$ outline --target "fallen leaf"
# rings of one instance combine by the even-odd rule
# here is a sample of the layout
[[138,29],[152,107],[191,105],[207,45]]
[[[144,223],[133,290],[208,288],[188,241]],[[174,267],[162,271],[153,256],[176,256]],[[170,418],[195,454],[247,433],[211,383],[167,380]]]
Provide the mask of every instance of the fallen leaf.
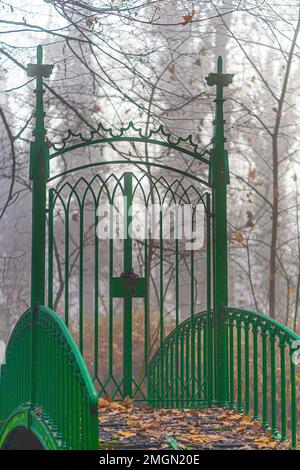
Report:
[[275,440],[265,437],[260,437],[262,438],[258,438],[254,439],[253,443],[259,447],[260,449],[265,448],[272,448],[276,447],[277,444]]
[[121,431],[118,431],[118,435],[119,434],[124,437],[126,438],[135,436],[137,434],[134,432],[127,431],[123,430],[119,430]]

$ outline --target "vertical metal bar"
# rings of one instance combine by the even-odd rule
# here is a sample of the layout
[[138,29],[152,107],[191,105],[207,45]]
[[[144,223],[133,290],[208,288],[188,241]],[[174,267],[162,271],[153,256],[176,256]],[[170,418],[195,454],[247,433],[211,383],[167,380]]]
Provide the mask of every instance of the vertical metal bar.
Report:
[[273,436],[277,436],[278,433],[277,428],[277,424],[276,389],[276,355],[275,346],[276,336],[273,331],[270,334],[271,359],[270,361],[271,371],[271,415],[272,419],[271,424],[271,431],[273,435]]
[[109,367],[108,374],[110,379],[113,375],[114,358],[113,353],[113,299],[112,295],[113,263],[113,257],[114,247],[112,235],[112,214],[110,213],[109,223],[110,227],[109,250],[109,315],[108,336],[109,358]]
[[175,345],[173,341],[171,344],[170,364],[170,407],[173,408],[176,406],[174,398],[174,355],[175,350],[174,347]]
[[183,409],[185,404],[184,400],[185,396],[184,391],[185,393],[185,370],[184,366],[185,348],[184,349],[185,340],[184,342],[185,337],[185,333],[184,330],[181,334],[180,339],[180,375],[181,379],[180,384],[180,398],[181,396],[180,404]]
[[64,270],[65,282],[64,296],[65,310],[65,321],[67,328],[69,324],[69,237],[69,214],[70,206],[71,205],[67,204],[65,212],[65,266]]
[[224,321],[223,317],[224,313],[223,307],[227,306],[228,302],[227,231],[227,184],[229,184],[229,175],[227,155],[225,147],[223,105],[224,101],[223,94],[223,88],[229,85],[232,81],[232,75],[222,73],[222,58],[219,56],[217,66],[217,73],[211,74],[206,78],[208,85],[212,86],[216,85],[216,106],[214,126],[213,148],[211,152],[210,182],[213,189],[213,202],[214,224],[213,236],[214,250],[214,311],[215,357],[216,402],[221,405],[228,405],[228,362],[227,337],[227,326]]
[[160,377],[160,366],[159,359],[156,364],[155,371],[155,392],[154,396],[155,400],[155,405],[158,409],[159,408],[160,402],[160,389],[159,385]]
[[[194,307],[194,297],[195,299],[194,290],[194,285],[195,281],[194,274],[194,251],[195,250],[191,249],[190,259],[191,267],[190,286],[191,320],[191,348],[190,367],[188,380],[191,380],[191,392],[190,394],[192,399],[194,399],[195,393],[195,352],[196,354],[195,347],[195,330]],[[192,230],[194,233],[195,227],[195,210],[193,210],[192,219]]]
[[[146,279],[146,288],[144,300],[144,377],[146,378],[146,382],[148,385],[148,371],[149,353],[149,349],[151,346],[150,342],[151,340],[151,326],[148,322],[149,318],[149,308],[148,287],[147,276],[149,276],[148,269],[148,242],[147,237],[144,241],[145,245],[144,250],[144,275]],[[143,379],[142,377],[141,384],[142,384]]]
[[76,384],[75,375],[74,377],[75,372],[73,366],[73,362],[71,358],[70,359],[70,378],[71,382],[70,387],[70,397],[72,413],[71,423],[72,431],[72,441],[71,439],[72,445],[72,450],[76,449],[76,448],[77,427],[79,426],[76,410],[77,412],[77,405],[75,399],[75,392]]
[[261,330],[262,342],[262,385],[263,389],[262,406],[262,424],[264,428],[268,428],[269,424],[268,421],[268,364],[267,341],[267,331],[265,328]]
[[207,355],[207,329],[207,324],[205,321],[203,324],[203,369],[204,383],[204,387],[203,385],[205,400],[207,400],[207,396],[208,378],[208,374],[207,376],[208,371],[207,366],[208,362]]
[[229,401],[230,409],[234,409],[235,407],[235,387],[234,366],[234,321],[232,317],[230,317],[229,320],[229,371],[230,375],[229,379],[230,385],[230,394]]
[[113,322],[114,314],[113,291],[112,287],[113,285],[113,278],[114,268],[113,270],[114,262],[114,252],[113,223],[114,213],[113,215],[114,208],[113,201],[111,201],[109,215],[109,277],[109,310],[108,333],[109,361],[108,374],[108,380],[113,377],[114,361],[113,343],[114,333],[114,327]]
[[79,246],[79,348],[81,353],[83,354],[83,296],[84,292],[83,279],[83,269],[84,237],[84,208],[81,203],[79,208],[80,216],[80,223]]
[[244,324],[245,345],[244,343],[245,359],[245,365],[244,369],[245,373],[245,413],[249,414],[250,410],[250,381],[249,360],[249,326],[248,322]]
[[98,363],[99,343],[98,345],[99,337],[99,323],[98,319],[99,301],[99,287],[98,289],[99,283],[99,242],[97,234],[97,226],[98,222],[97,209],[95,206],[95,220],[94,243],[94,378],[98,378],[99,371],[98,368]]
[[169,408],[169,400],[168,400],[170,395],[169,384],[170,384],[169,379],[170,379],[169,374],[169,366],[170,352],[170,348],[168,343],[165,348],[165,382],[166,386],[165,397],[165,407],[168,408]]
[[190,407],[190,360],[190,345],[191,335],[191,331],[190,329],[186,331],[185,340],[185,365],[186,363],[185,370],[186,368],[185,375],[185,384],[186,398],[185,405],[186,407]]
[[201,323],[198,323],[197,332],[197,371],[198,389],[198,393],[199,399],[202,399],[203,392],[202,387],[202,341],[201,343],[202,328]]
[[237,322],[237,409],[239,412],[243,412],[243,406],[242,387],[242,349],[241,334],[241,330],[242,326],[241,323],[241,319],[238,319]]
[[99,423],[98,418],[97,407],[95,407],[95,404],[90,404],[90,427],[89,425],[90,433],[90,449],[94,450],[98,449],[98,445],[99,439],[98,435],[99,431]]
[[252,331],[253,335],[253,417],[255,420],[259,418],[258,405],[258,329],[257,325],[253,325]]
[[207,358],[208,386],[208,404],[211,404],[213,400],[213,335],[211,313],[211,217],[210,198],[210,194],[206,192],[206,199],[205,197],[206,205],[206,268],[207,274],[206,283],[207,297],[206,301],[207,307]]
[[53,308],[53,219],[54,213],[53,215],[54,203],[54,195],[52,187],[49,191],[49,197],[48,228],[48,304],[50,308]]
[[[175,243],[175,288],[175,313],[176,317],[175,318],[176,323],[175,336],[175,370],[176,375],[175,384],[176,406],[177,408],[179,405],[179,381],[180,379],[179,372],[179,320],[180,322],[179,315],[179,247],[178,236]],[[176,229],[179,223],[178,218],[178,214],[176,214]]]
[[73,370],[74,387],[73,388],[73,396],[74,408],[73,412],[74,416],[74,425],[73,429],[74,435],[74,449],[79,449],[80,443],[80,424],[79,403],[79,392],[80,388],[78,386],[78,378],[76,374],[75,376],[75,370]]
[[283,442],[286,440],[287,436],[286,409],[286,377],[285,354],[285,349],[286,345],[285,338],[280,338],[280,355],[281,377],[281,441]]
[[[132,296],[130,292],[126,291],[124,299],[123,339],[123,364],[124,386],[124,397],[132,398]],[[132,223],[132,211],[128,211],[132,206],[132,173],[126,172],[124,175],[124,215],[126,223],[125,224],[124,253],[124,272],[129,272],[132,268],[132,240],[131,235],[128,230]]]
[[290,380],[291,396],[290,394],[291,400],[291,433],[292,437],[291,441],[292,445],[292,448],[295,449],[297,445],[297,406],[296,387],[296,383],[295,364],[293,359],[293,355],[294,351],[290,348]]
[[162,211],[160,211],[160,218],[159,222],[160,228],[160,288],[159,292],[160,306],[160,350],[161,357],[160,359],[161,365],[161,396],[164,397],[164,338],[164,266],[163,253],[164,255],[163,246],[163,228]]

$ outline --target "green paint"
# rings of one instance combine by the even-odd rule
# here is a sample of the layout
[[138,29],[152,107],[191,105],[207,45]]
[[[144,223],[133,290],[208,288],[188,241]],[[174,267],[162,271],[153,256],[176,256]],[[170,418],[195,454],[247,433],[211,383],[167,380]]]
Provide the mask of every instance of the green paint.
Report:
[[222,315],[222,307],[227,306],[228,302],[227,243],[227,190],[226,188],[229,183],[229,173],[227,152],[225,148],[223,105],[224,101],[223,92],[223,88],[228,86],[232,83],[233,75],[229,74],[223,74],[222,69],[222,58],[218,57],[217,73],[212,73],[206,78],[208,86],[216,86],[216,108],[214,124],[214,136],[212,140],[213,147],[211,151],[210,178],[210,183],[213,189],[213,202],[214,224],[213,232],[214,242],[214,303],[215,355],[215,379],[216,401],[221,405],[228,405],[228,365],[227,328]]
[[[134,160],[130,162],[149,171],[154,168],[175,173],[193,182],[195,188],[204,187],[207,191],[204,196],[206,220],[206,312],[194,312],[196,262],[192,251],[190,255],[190,317],[181,322],[179,304],[180,268],[181,255],[178,241],[175,246],[175,329],[166,337],[165,322],[164,287],[166,283],[166,269],[164,265],[163,220],[160,218],[160,243],[158,252],[160,285],[158,291],[160,300],[159,347],[149,361],[149,243],[145,241],[144,256],[144,277],[137,277],[133,271],[132,240],[129,236],[124,240],[123,259],[123,273],[116,277],[113,273],[114,240],[109,241],[109,371],[105,383],[100,383],[98,357],[99,325],[98,284],[101,262],[98,258],[98,240],[95,235],[94,294],[94,351],[93,380],[99,384],[101,396],[113,383],[112,399],[128,397],[145,402],[155,407],[201,407],[213,404],[226,405],[253,414],[254,420],[259,418],[259,375],[262,374],[262,419],[264,427],[268,427],[268,397],[271,397],[270,416],[273,435],[278,436],[277,425],[280,421],[281,440],[289,438],[287,423],[291,423],[291,438],[293,449],[297,446],[296,370],[292,360],[292,342],[300,337],[279,323],[261,314],[228,306],[227,241],[227,186],[229,182],[228,156],[225,145],[223,106],[224,102],[223,89],[231,84],[233,76],[222,72],[222,58],[218,59],[217,71],[206,78],[208,86],[216,86],[214,132],[211,151],[200,152],[190,135],[185,138],[173,136],[161,126],[146,134],[132,123],[118,131],[99,125],[88,138],[70,131],[60,146],[52,145],[52,152],[49,156],[44,119],[43,80],[51,75],[52,66],[43,64],[42,49],[39,45],[37,53],[37,64],[29,64],[27,71],[29,76],[36,78],[36,106],[34,138],[30,148],[30,177],[32,181],[32,236],[31,307],[20,319],[11,336],[7,350],[7,364],[1,367],[0,398],[0,448],[12,430],[19,426],[32,430],[45,448],[96,449],[98,444],[97,394],[82,357],[84,341],[84,207],[87,190],[81,199],[73,186],[72,190],[79,203],[79,350],[67,329],[69,321],[70,201],[64,200],[60,186],[49,189],[48,209],[46,199],[46,185],[74,172],[80,173],[92,168],[128,164],[125,160],[102,161],[78,166],[49,177],[49,160],[87,146],[117,142],[125,142],[151,144],[175,150],[209,167],[209,181],[191,172],[155,161]],[[54,219],[55,207],[58,202],[62,204],[65,217],[65,293],[65,323],[49,308],[45,307],[45,282],[46,216],[48,212],[48,305],[53,306],[54,246]],[[138,384],[132,373],[132,324],[133,302],[134,297],[144,298],[144,372]],[[114,319],[113,298],[123,298],[124,306],[123,329],[123,377],[118,383],[114,376]],[[134,173],[127,172],[115,180],[123,187],[124,204],[131,206],[135,190],[133,182],[140,183]],[[290,386],[286,382],[286,346],[290,356]],[[175,440],[169,439],[169,445],[175,449],[177,445]],[[99,202],[100,194],[93,194],[95,205]],[[98,175],[102,192],[105,185],[104,180]],[[127,214],[127,227],[132,221],[132,215]],[[280,381],[280,401],[276,384]],[[114,200],[114,191],[108,196]],[[142,384],[148,384],[146,393]],[[168,189],[173,194],[171,184]]]
[[48,450],[58,450],[61,446],[61,442],[57,441],[55,435],[47,425],[45,422],[37,418],[34,413],[28,409],[24,408],[19,410],[15,412],[6,420],[0,433],[0,448],[4,446],[7,440],[14,429],[18,428],[22,428],[26,429],[34,434],[44,448]]
[[[34,368],[29,369],[31,350],[30,346],[31,338],[31,309],[25,312],[18,322],[11,336],[7,349],[6,367],[1,369],[0,402],[0,419],[4,424],[1,429],[2,443],[9,433],[18,426],[26,427],[40,436],[39,440],[45,442],[46,448],[54,448],[52,436],[53,430],[57,430],[55,440],[60,435],[61,444],[69,448],[81,449],[85,448],[96,449],[98,445],[98,425],[97,406],[98,398],[83,359],[74,341],[62,320],[52,311],[48,307],[38,306],[36,310],[34,336],[35,334],[35,357]],[[30,403],[33,382],[35,405]],[[26,406],[26,410],[20,413],[19,408]],[[43,424],[44,431],[40,430]],[[73,422],[75,426],[69,426]]]
[[[242,404],[245,403],[245,410],[246,414],[252,413],[255,420],[259,419],[259,410],[261,405],[262,415],[262,424],[265,429],[270,429],[274,437],[283,441],[290,440],[293,448],[297,448],[297,397],[295,365],[292,360],[294,350],[292,346],[294,341],[299,341],[300,337],[279,322],[259,313],[242,309],[230,307],[224,307],[224,317],[229,326],[230,390],[230,407],[242,411]],[[241,346],[242,332],[244,332],[245,355],[243,361],[241,355]],[[252,354],[249,354],[249,327],[252,332]],[[289,348],[290,363],[287,370],[287,359],[286,348]],[[245,372],[245,383],[243,384],[241,373],[243,368]],[[237,386],[237,399],[235,399],[235,386]],[[234,350],[235,342],[237,346],[237,356]],[[260,385],[260,377],[262,377],[262,384]],[[249,398],[249,388],[252,399]],[[288,373],[288,369],[290,377],[288,381]]]

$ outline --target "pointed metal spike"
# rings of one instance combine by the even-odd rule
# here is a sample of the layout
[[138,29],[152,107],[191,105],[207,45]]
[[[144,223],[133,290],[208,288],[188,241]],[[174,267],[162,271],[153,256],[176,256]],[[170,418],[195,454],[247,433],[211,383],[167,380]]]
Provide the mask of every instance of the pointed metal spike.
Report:
[[223,63],[223,61],[222,56],[219,56],[217,62],[217,71],[218,73],[222,73]]
[[37,64],[42,64],[43,62],[43,47],[40,45],[38,45],[37,48]]

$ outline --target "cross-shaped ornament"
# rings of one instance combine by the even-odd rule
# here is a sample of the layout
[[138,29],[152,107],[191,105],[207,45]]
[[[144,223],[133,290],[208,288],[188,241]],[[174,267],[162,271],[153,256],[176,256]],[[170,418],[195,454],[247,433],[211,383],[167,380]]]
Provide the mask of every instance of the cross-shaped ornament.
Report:
[[217,66],[217,73],[211,73],[206,77],[205,78],[207,82],[208,86],[212,86],[216,85],[217,87],[217,95],[219,90],[222,90],[222,88],[227,87],[231,84],[233,80],[234,74],[223,74],[222,71],[223,65],[223,61],[221,56],[218,57]]

